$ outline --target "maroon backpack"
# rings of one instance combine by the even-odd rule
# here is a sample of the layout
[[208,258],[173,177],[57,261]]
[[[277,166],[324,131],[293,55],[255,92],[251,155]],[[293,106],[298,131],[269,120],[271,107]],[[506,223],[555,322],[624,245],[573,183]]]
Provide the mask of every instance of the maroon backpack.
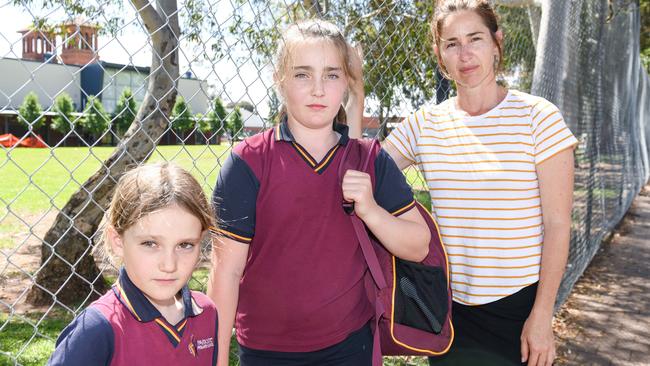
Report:
[[[416,201],[415,205],[425,220],[431,232],[428,254],[424,260],[418,263],[400,259],[388,252],[366,227],[362,220],[354,214],[353,204],[343,202],[343,208],[350,216],[370,273],[366,278],[366,286],[371,302],[375,304],[373,365],[377,366],[382,365],[381,355],[406,355],[435,356],[445,354],[449,349],[454,337],[454,332],[451,320],[451,306],[452,302],[447,257],[439,232],[438,227],[430,213]],[[339,170],[339,176],[341,180],[348,169],[369,172],[369,165],[378,154],[381,148],[377,140],[362,140],[350,139],[344,151]]]

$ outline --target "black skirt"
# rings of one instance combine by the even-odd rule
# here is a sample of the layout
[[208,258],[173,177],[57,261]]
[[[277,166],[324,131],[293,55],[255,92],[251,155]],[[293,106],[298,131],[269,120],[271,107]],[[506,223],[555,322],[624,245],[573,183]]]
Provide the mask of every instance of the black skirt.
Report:
[[491,303],[475,306],[464,305],[453,302],[452,317],[455,333],[454,342],[449,352],[442,356],[429,358],[429,362],[431,366],[498,365],[521,365],[521,343],[520,338],[523,326],[531,311],[536,297],[537,282],[511,295]]

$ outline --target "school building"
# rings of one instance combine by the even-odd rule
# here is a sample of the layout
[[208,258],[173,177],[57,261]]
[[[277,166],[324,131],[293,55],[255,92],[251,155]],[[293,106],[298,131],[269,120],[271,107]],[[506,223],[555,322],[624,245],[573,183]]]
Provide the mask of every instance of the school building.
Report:
[[[98,52],[97,35],[97,27],[86,25],[76,21],[62,25],[63,35],[58,35],[53,31],[33,29],[27,29],[19,31],[22,35],[22,51],[21,58],[0,57],[0,134],[11,133],[19,137],[25,135],[26,129],[17,119],[18,111],[26,95],[31,92],[36,93],[43,109],[46,126],[36,131],[50,145],[57,143],[62,137],[48,126],[54,113],[52,107],[58,95],[65,92],[72,98],[77,112],[81,112],[85,107],[88,95],[98,96],[107,112],[113,113],[119,98],[124,89],[130,88],[138,105],[143,101],[146,92],[150,67],[117,64],[101,60]],[[188,72],[178,80],[178,95],[183,96],[193,113],[207,113],[210,103],[210,99],[207,93],[207,82],[194,77]],[[57,47],[57,40],[61,46]]]

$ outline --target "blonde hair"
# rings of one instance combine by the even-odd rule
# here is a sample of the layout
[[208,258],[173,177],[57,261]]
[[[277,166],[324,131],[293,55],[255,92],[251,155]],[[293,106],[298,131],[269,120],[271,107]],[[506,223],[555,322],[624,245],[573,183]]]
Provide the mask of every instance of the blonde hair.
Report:
[[[499,54],[495,69],[497,73],[501,70],[503,62],[503,47],[501,43],[497,38],[496,33],[499,29],[498,21],[498,17],[494,9],[487,0],[438,0],[430,26],[435,45],[440,49],[441,43],[441,37],[442,27],[447,17],[453,13],[460,11],[474,11],[482,20],[484,25],[489,29],[491,37],[498,49]],[[438,58],[440,70],[447,78],[452,80],[438,54]]]
[[[275,63],[274,78],[276,82],[276,89],[281,96],[282,94],[280,86],[285,79],[287,71],[291,65],[292,55],[297,46],[302,42],[312,40],[321,40],[329,42],[336,48],[341,57],[343,70],[346,77],[352,81],[356,81],[355,77],[350,73],[351,63],[350,46],[341,32],[333,23],[320,19],[313,19],[303,21],[290,25],[283,33],[281,39],[281,43],[278,47],[275,58]],[[346,123],[345,109],[341,106],[337,115],[337,122]],[[286,105],[283,103],[277,122],[281,121],[286,115]]]
[[113,257],[107,234],[109,227],[115,230],[120,236],[140,219],[147,215],[172,205],[177,205],[196,217],[201,223],[202,231],[208,230],[214,226],[213,211],[200,184],[188,171],[172,163],[166,162],[140,166],[127,172],[119,179],[108,210],[105,215],[105,223],[102,235],[103,249],[107,255]]

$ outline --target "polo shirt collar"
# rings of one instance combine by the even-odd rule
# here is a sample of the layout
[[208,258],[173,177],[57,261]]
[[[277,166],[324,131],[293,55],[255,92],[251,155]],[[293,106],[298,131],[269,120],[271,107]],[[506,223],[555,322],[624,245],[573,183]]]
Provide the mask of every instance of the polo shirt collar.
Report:
[[[275,135],[275,141],[295,142],[295,139],[292,134],[288,126],[288,119],[286,116],[282,119],[281,123],[276,126]],[[349,133],[349,128],[347,125],[338,123],[335,119],[332,124],[332,127],[334,131],[340,134],[340,138],[337,144],[340,145],[345,146],[349,140],[348,131]]]
[[[141,322],[149,322],[162,317],[160,313],[146,297],[139,288],[136,287],[130,279],[124,267],[121,267],[119,274],[118,284],[114,285],[113,290],[121,303],[130,311],[135,318]],[[202,310],[193,299],[189,287],[186,285],[180,290],[184,307],[184,318],[198,316]]]

